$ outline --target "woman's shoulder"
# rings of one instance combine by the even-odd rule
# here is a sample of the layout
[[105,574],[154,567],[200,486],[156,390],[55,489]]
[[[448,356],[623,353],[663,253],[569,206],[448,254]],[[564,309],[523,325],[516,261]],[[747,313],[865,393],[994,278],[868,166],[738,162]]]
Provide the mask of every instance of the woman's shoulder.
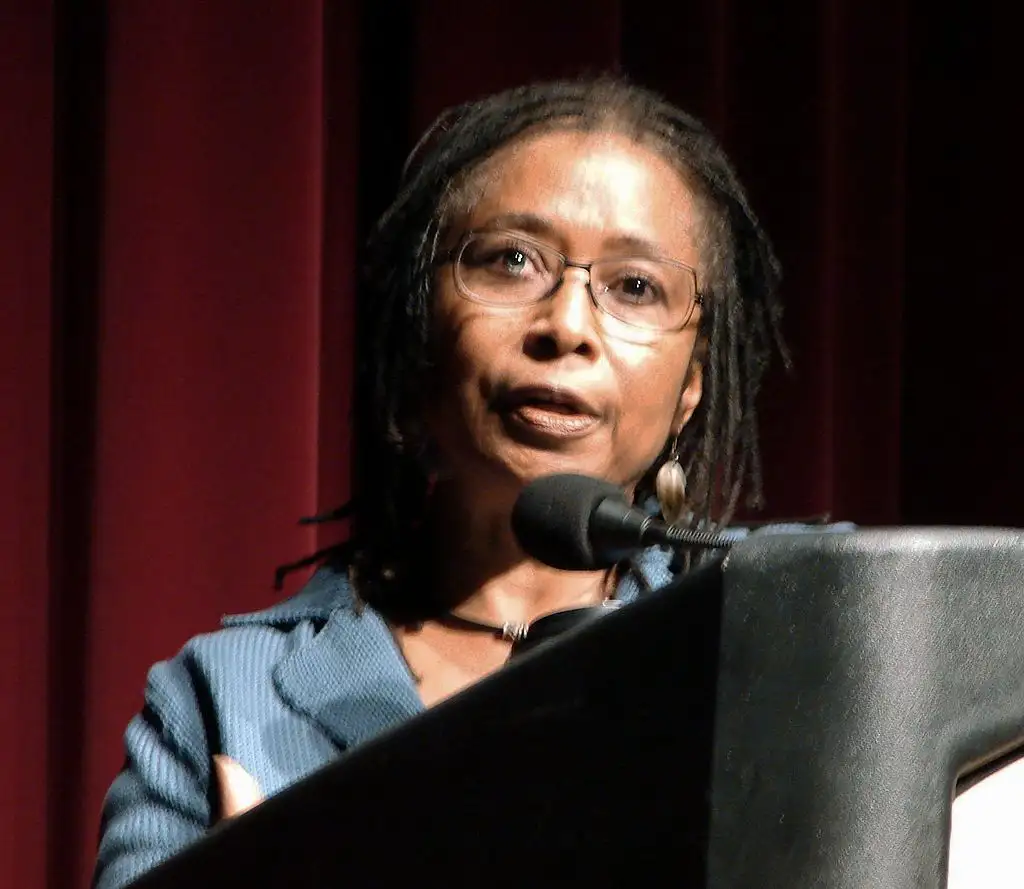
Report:
[[[396,701],[392,709],[408,710],[406,696],[415,703],[415,693],[402,697],[408,674],[394,650],[393,639],[381,617],[370,608],[359,608],[345,571],[322,566],[296,595],[262,611],[226,616],[218,630],[193,637],[173,657],[155,664],[148,673],[145,695],[147,709],[174,739],[173,747],[191,747],[194,762],[206,761],[210,752],[224,752],[242,763],[269,790],[324,761],[332,749],[344,749],[375,725],[364,713],[349,713],[349,704],[371,687],[386,700],[376,710]],[[281,745],[289,751],[282,759]]]
[[[384,654],[391,637],[371,611],[357,609],[346,572],[322,567],[296,595],[264,610],[225,617],[221,629],[192,638],[173,656],[152,666],[147,677],[144,708],[132,718],[125,732],[126,763],[108,793],[104,809],[104,828],[97,869],[98,885],[121,885],[202,835],[215,820],[211,806],[212,756],[223,753],[241,764],[268,796],[320,768],[356,741],[379,732],[413,709],[392,687],[400,687],[401,663],[392,667]],[[398,677],[381,693],[386,701],[368,713],[357,705],[377,675]],[[415,703],[415,691],[406,696]]]

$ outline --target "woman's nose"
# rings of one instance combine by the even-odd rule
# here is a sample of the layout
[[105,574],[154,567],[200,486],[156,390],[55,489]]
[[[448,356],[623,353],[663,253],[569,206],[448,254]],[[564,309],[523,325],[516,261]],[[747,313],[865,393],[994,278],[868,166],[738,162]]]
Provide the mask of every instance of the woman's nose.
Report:
[[537,321],[531,333],[548,344],[545,351],[560,354],[576,352],[582,354],[596,354],[599,344],[595,308],[590,291],[589,270],[571,267],[566,269],[556,287],[537,307]]

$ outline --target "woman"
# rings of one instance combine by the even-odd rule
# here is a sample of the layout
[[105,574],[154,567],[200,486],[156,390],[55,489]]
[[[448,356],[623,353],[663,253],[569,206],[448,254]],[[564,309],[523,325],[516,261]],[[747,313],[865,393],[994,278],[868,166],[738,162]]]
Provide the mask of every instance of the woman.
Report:
[[359,743],[501,668],[511,652],[507,625],[524,625],[547,613],[616,598],[626,602],[672,578],[660,551],[608,572],[561,572],[529,560],[510,532],[509,512],[524,483],[549,473],[572,471],[614,481],[640,502],[657,496],[667,517],[705,524],[727,522],[746,484],[757,497],[760,480],[753,401],[776,341],[778,269],[770,247],[722,150],[699,123],[651,94],[608,78],[512,90],[447,112],[431,127],[407,163],[399,196],[377,225],[358,341],[374,356],[358,383],[374,414],[359,430],[362,453],[375,455],[374,472],[362,473],[353,508],[353,536],[296,597],[264,612],[227,619],[222,630],[190,641],[178,656],[150,671],[144,710],[126,730],[127,762],[107,797],[96,879],[102,889],[120,886],[201,836],[213,823],[302,778]]

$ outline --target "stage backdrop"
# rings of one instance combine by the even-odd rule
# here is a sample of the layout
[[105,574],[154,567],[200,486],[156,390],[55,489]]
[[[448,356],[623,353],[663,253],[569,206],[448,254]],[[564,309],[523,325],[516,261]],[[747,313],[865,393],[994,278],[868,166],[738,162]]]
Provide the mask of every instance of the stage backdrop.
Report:
[[999,84],[1010,78],[1010,28],[980,4],[912,7],[910,0],[797,0],[784,6],[753,0],[523,0],[513,5],[453,0],[402,4],[316,0],[149,0],[138,2],[3,0],[0,4],[0,541],[5,618],[0,634],[0,772],[0,885],[69,889],[87,884],[103,793],[122,761],[120,733],[139,704],[146,668],[228,613],[271,603],[273,569],[344,532],[299,529],[296,518],[345,499],[348,483],[353,291],[358,244],[395,184],[397,169],[418,130],[445,105],[530,79],[621,69],[707,119],[728,145],[786,265],[787,330],[797,366],[791,377],[773,377],[763,411],[769,517],[830,514],[867,523],[903,521],[1022,524],[1021,499],[1018,355],[1022,313],[1005,179],[1018,163],[1005,140]]

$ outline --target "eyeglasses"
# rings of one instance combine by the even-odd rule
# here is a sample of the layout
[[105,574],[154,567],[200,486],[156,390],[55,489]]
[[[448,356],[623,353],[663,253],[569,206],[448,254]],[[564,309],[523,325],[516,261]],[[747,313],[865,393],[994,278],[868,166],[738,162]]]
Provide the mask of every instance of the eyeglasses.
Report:
[[453,262],[456,285],[464,297],[474,302],[495,307],[520,307],[540,302],[554,294],[562,284],[566,268],[579,268],[588,271],[588,288],[592,301],[602,311],[628,325],[653,331],[668,332],[680,330],[686,326],[696,306],[704,304],[704,297],[697,289],[696,272],[686,264],[663,258],[631,256],[604,258],[587,263],[575,262],[548,245],[516,232],[502,230],[468,232],[447,257]]

